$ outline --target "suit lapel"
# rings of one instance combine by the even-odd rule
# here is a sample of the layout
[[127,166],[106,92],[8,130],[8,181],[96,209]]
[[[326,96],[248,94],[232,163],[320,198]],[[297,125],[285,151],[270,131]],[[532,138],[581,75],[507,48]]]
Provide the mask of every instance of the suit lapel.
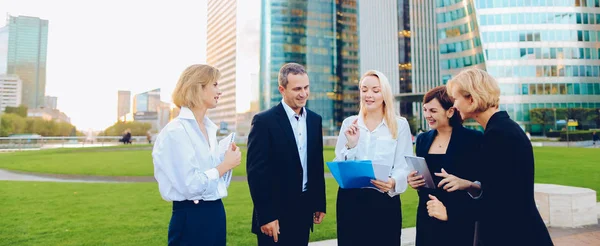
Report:
[[[446,152],[447,160],[453,160],[453,156],[457,153],[454,153],[457,151],[458,145],[461,145],[462,139],[461,141],[462,131],[462,126],[458,126],[453,128],[450,141],[449,142],[448,147]],[[451,163],[452,161],[448,162]]]
[[426,137],[425,138],[421,147],[421,155],[419,156],[423,156],[427,155],[434,139],[437,134],[437,131],[433,130],[430,131],[422,134],[428,134],[424,136]]
[[311,161],[314,154],[313,151],[314,151],[314,147],[319,146],[312,143],[316,141],[315,137],[319,136],[318,132],[315,131],[320,130],[322,129],[317,129],[318,123],[314,121],[318,118],[312,116],[306,108],[304,109],[308,111],[306,112],[307,122],[307,132],[306,130],[307,136],[307,167],[310,166]]

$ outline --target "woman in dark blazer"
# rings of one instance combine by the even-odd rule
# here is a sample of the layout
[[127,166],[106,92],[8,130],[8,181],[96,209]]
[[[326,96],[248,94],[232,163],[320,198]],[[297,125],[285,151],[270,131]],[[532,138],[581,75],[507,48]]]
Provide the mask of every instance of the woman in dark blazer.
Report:
[[[445,86],[439,86],[426,93],[423,100],[423,112],[426,120],[432,130],[419,135],[416,142],[416,155],[425,158],[431,174],[437,173],[441,176],[445,171],[471,180],[474,176],[475,166],[477,160],[473,154],[477,152],[483,133],[464,128],[459,114],[452,108],[453,100],[448,96]],[[416,246],[441,245],[473,245],[475,220],[472,212],[475,200],[471,199],[465,190],[453,192],[449,189],[455,186],[448,185],[446,191],[442,188],[432,189],[422,187],[424,184],[423,177],[414,171],[408,177],[409,186],[418,190],[419,200],[417,215]],[[428,202],[430,206],[436,201],[440,201],[439,206],[445,208],[448,216],[437,218],[428,212]],[[433,176],[434,182],[437,186],[443,177]]]
[[481,182],[481,205],[478,212],[479,225],[478,230],[478,244],[485,245],[553,245],[547,229],[537,209],[534,198],[534,156],[531,144],[522,128],[515,122],[509,118],[507,112],[498,110],[500,94],[500,89],[494,78],[484,71],[479,69],[468,69],[461,72],[448,82],[447,89],[455,100],[454,106],[460,113],[463,119],[474,119],[485,129],[481,149],[481,158],[478,164],[482,172],[477,173],[475,178]]

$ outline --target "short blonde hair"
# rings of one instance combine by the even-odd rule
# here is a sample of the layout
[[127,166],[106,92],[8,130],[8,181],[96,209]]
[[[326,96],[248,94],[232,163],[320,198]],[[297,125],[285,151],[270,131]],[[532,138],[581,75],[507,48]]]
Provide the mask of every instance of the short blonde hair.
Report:
[[458,92],[464,97],[473,99],[474,103],[469,110],[473,112],[483,112],[490,108],[498,107],[500,98],[500,89],[496,80],[485,71],[475,68],[470,68],[460,72],[460,73],[447,82],[447,92],[452,93],[454,87],[458,88]]
[[[371,76],[378,78],[380,85],[383,98],[383,107],[384,119],[388,127],[393,139],[397,139],[398,131],[398,125],[396,119],[398,116],[395,109],[393,96],[391,86],[388,79],[383,73],[376,70],[368,70],[361,78],[359,84],[359,90],[362,85],[365,78]],[[361,99],[360,104],[360,110],[359,115],[366,116],[367,112],[365,103]]]
[[209,65],[201,64],[196,64],[188,67],[183,71],[172,94],[173,103],[179,108],[183,107],[194,108],[202,104],[199,92],[206,85],[217,82],[221,75],[220,71],[216,68]]

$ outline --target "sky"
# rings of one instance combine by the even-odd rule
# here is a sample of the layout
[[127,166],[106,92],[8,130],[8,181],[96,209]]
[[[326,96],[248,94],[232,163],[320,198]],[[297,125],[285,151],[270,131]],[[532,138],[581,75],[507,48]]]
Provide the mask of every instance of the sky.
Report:
[[[161,101],[171,102],[171,93],[182,71],[189,65],[206,62],[206,0],[142,1],[134,0],[85,0],[0,0],[0,27],[5,25],[7,13],[14,16],[23,15],[38,17],[49,21],[46,90],[46,95],[58,97],[58,108],[70,117],[73,124],[80,130],[101,130],[115,123],[117,116],[117,90],[130,90],[132,95],[161,87]],[[248,98],[240,98],[249,102]]]

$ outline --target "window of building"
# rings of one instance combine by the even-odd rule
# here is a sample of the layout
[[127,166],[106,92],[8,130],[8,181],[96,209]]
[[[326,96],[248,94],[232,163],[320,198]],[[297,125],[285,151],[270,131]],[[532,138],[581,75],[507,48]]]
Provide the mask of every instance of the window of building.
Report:
[[573,88],[573,84],[572,83],[568,83],[566,84],[567,90],[567,94],[572,95],[574,94]]
[[469,66],[473,65],[472,62],[472,57],[470,56],[466,57],[464,57],[464,64],[465,66]]
[[531,95],[535,95],[536,93],[536,85],[532,84],[530,84],[529,87],[529,94]]
[[589,84],[585,83],[582,83],[581,86],[581,95],[590,95],[590,92],[588,91],[588,87],[587,85]]

